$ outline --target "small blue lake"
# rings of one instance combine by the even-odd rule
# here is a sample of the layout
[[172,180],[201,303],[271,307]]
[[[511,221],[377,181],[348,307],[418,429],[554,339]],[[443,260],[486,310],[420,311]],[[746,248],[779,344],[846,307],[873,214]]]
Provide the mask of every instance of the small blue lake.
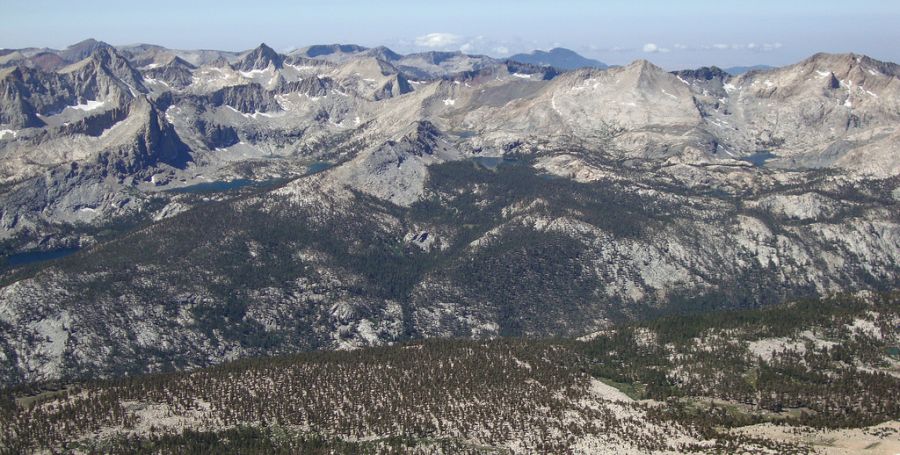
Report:
[[[224,192],[238,189],[250,186],[261,188],[271,187],[286,181],[286,179],[256,180],[246,179],[236,179],[228,181],[216,181],[199,183],[179,188],[175,188],[167,191],[174,193],[188,193],[192,194],[205,193]],[[314,162],[307,166],[306,175],[316,174],[332,167],[334,163],[326,162]]]
[[2,266],[8,268],[14,268],[35,263],[61,258],[72,254],[78,251],[78,248],[62,248],[57,250],[45,251],[38,251],[19,253],[8,256],[2,259]]
[[768,160],[778,157],[770,152],[763,151],[762,152],[758,152],[751,155],[740,158],[740,160],[749,162],[755,166],[764,166]]
[[326,170],[332,167],[335,164],[328,162],[314,162],[307,167],[306,175],[310,175],[318,173]]
[[169,190],[174,193],[195,193],[222,192],[232,190],[260,183],[256,181],[248,179],[235,179],[237,180],[225,181],[217,181],[200,183],[183,187]]

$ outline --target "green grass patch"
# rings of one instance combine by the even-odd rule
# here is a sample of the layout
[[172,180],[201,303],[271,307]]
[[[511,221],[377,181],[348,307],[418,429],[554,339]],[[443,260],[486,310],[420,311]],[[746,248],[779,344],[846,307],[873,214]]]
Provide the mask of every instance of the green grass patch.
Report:
[[618,382],[607,378],[600,377],[599,380],[605,384],[615,388],[629,397],[634,400],[640,400],[646,398],[646,390],[643,384]]

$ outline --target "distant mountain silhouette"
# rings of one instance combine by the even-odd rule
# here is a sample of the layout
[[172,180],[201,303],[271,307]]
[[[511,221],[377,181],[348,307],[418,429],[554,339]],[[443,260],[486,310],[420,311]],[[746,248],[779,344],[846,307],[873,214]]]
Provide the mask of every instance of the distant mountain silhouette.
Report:
[[773,66],[765,65],[754,65],[752,66],[737,66],[728,68],[724,68],[726,72],[734,76],[746,73],[747,72],[757,70],[766,70],[774,68]]
[[549,51],[536,50],[526,54],[515,54],[508,59],[518,62],[544,66],[550,66],[560,69],[573,69],[587,67],[604,69],[608,68],[608,65],[600,61],[587,58],[571,50],[562,48],[556,48]]

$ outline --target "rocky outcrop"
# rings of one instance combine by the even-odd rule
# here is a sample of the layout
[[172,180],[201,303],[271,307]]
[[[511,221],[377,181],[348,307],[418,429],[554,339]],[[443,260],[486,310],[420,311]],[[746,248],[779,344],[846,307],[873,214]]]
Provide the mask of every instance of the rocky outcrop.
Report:
[[316,77],[314,78],[305,78],[301,80],[292,82],[283,81],[277,89],[278,92],[282,94],[298,93],[312,97],[319,97],[326,96],[331,88],[334,86],[334,81],[326,77],[320,78]]
[[37,117],[37,112],[33,105],[28,101],[29,92],[22,81],[22,70],[18,68],[0,71],[0,124],[10,128],[17,129],[43,126],[44,122]]
[[150,78],[161,81],[170,86],[176,88],[184,88],[188,86],[192,83],[193,72],[197,67],[176,56],[172,56],[167,62],[160,64],[151,64],[143,70],[144,76]]
[[103,151],[99,155],[97,161],[111,173],[123,177],[134,174],[140,174],[153,166],[160,164],[166,164],[178,168],[184,167],[187,162],[191,160],[189,149],[181,140],[174,128],[160,116],[154,106],[147,102],[141,102],[133,105],[129,117],[141,120],[142,126],[130,141]]
[[272,92],[267,91],[261,86],[257,84],[251,84],[249,85],[226,87],[202,98],[200,101],[203,105],[216,106],[229,106],[243,113],[265,112],[276,111],[281,109]]
[[706,81],[717,80],[722,82],[731,77],[727,72],[715,66],[710,67],[702,67],[697,69],[676,71],[672,73],[686,80],[697,80]]
[[112,48],[104,47],[93,52],[88,58],[59,71],[66,76],[79,89],[79,95],[88,99],[99,99],[114,95],[117,91],[120,97],[132,98],[137,97],[139,93],[146,93],[147,89],[143,85],[143,77],[131,64],[127,59]]
[[413,91],[406,77],[402,74],[397,74],[395,77],[383,83],[383,85],[374,92],[373,97],[375,101],[378,101],[402,95]]
[[229,126],[211,123],[204,120],[198,120],[197,125],[198,131],[204,139],[204,143],[208,149],[226,148],[238,143],[240,139],[235,128]]
[[279,54],[263,42],[260,46],[246,54],[233,66],[237,71],[243,71],[247,72],[257,70],[265,70],[271,66],[277,69],[283,68],[284,57]]
[[99,50],[102,51],[112,49],[112,46],[104,42],[90,38],[75,44],[74,44],[59,52],[58,55],[64,60],[71,62],[76,62],[84,59],[90,56]]

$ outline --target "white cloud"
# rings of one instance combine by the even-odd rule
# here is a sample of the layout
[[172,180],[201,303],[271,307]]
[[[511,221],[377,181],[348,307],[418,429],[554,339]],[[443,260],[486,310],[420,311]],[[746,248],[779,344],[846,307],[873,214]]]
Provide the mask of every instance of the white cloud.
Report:
[[448,48],[456,45],[461,41],[461,37],[457,35],[449,33],[429,33],[429,34],[415,38],[415,43],[417,46],[435,49],[442,48]]
[[401,52],[416,52],[437,50],[442,51],[459,51],[471,55],[489,55],[495,57],[502,57],[521,52],[529,52],[536,49],[550,49],[555,45],[542,42],[532,41],[526,41],[519,38],[511,39],[497,39],[482,35],[459,35],[451,33],[432,33],[412,39],[394,42],[395,49]]
[[681,47],[681,45],[675,45],[675,48],[681,50],[725,50],[740,51],[763,52],[773,51],[782,48],[783,44],[779,42],[771,43],[763,43],[751,42],[746,44],[740,43],[729,44],[721,43],[711,44],[713,45],[703,44],[695,47],[693,46],[689,46]]
[[[593,53],[600,51],[625,52],[639,51],[639,49],[627,48],[604,49],[594,45],[590,46],[572,46],[571,43],[551,42],[524,39],[516,37],[512,38],[498,38],[482,35],[467,35],[439,32],[435,32],[414,38],[395,41],[386,44],[391,48],[401,53],[413,53],[425,51],[459,51],[471,55],[486,55],[498,58],[508,57],[513,54],[530,52],[536,50],[542,50],[547,51],[556,47],[564,47],[583,53]],[[657,48],[656,52],[667,52],[670,50],[663,48]]]
[[643,52],[650,53],[666,53],[670,51],[668,48],[660,47],[654,43],[647,43],[642,47]]

